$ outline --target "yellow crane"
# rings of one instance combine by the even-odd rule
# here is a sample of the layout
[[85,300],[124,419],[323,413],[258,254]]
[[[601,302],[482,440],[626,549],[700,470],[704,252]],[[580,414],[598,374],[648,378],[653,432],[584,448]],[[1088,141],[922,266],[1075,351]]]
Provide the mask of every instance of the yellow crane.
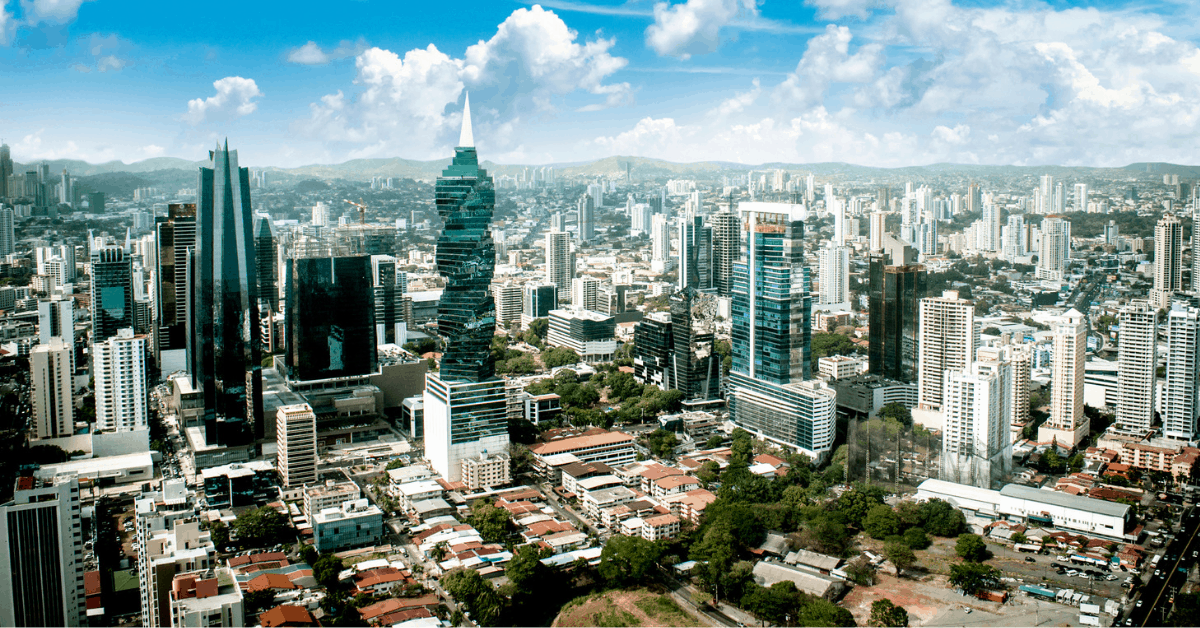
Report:
[[359,202],[355,202],[348,199],[344,199],[344,203],[345,202],[357,208],[359,213],[360,223],[365,225],[365,216],[366,208],[364,204],[363,205],[362,200],[360,197]]

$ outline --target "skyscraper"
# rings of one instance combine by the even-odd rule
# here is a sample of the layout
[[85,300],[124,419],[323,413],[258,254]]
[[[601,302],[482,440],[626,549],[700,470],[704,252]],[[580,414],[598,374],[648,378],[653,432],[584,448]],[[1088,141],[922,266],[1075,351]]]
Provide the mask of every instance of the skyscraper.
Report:
[[284,373],[289,381],[308,381],[367,375],[375,371],[377,364],[377,343],[375,335],[375,300],[371,277],[371,257],[364,255],[343,257],[301,257],[288,260],[285,273],[286,307]]
[[186,369],[188,306],[189,283],[188,278],[188,261],[196,242],[196,204],[168,204],[168,216],[156,218],[155,235],[158,252],[156,256],[157,270],[155,276],[158,282],[155,291],[157,330],[155,337],[155,353],[161,370],[165,373]]
[[316,417],[309,403],[278,407],[276,421],[277,470],[283,487],[291,488],[300,487],[315,483],[317,478],[316,471]]
[[1037,209],[1037,213],[1045,215],[1055,213],[1052,208],[1052,197],[1054,189],[1054,179],[1052,175],[1042,175],[1040,179],[1040,186],[1038,189],[1038,197],[1039,201]]
[[651,242],[652,254],[651,271],[660,273],[665,272],[670,256],[670,231],[667,218],[664,214],[653,214],[651,225]]
[[1155,401],[1157,313],[1145,300],[1135,300],[1122,308],[1119,316],[1117,408],[1115,421],[1119,429],[1142,434],[1149,432],[1153,420]]
[[0,198],[10,198],[10,192],[8,185],[9,178],[13,175],[13,162],[11,158],[10,147],[6,144],[0,144]]
[[[0,256],[8,255],[14,253],[16,249],[15,228],[15,213],[13,209],[6,207],[0,207]],[[4,196],[0,193],[0,197]]]
[[572,280],[571,293],[571,303],[573,308],[587,310],[597,311],[598,307],[597,305],[600,285],[600,281],[593,277],[579,277]]
[[575,273],[575,259],[574,254],[571,250],[570,234],[560,231],[549,231],[546,236],[546,282],[555,286],[560,299],[569,294]]
[[670,302],[673,351],[671,371],[671,387],[682,391],[684,400],[705,400],[718,398],[720,394],[720,357],[714,349],[715,336],[711,327],[701,327],[702,321],[695,319],[694,308],[697,304],[697,294],[694,288],[687,288],[671,296]]
[[523,310],[521,318],[523,328],[527,327],[532,320],[539,318],[547,318],[550,311],[558,307],[557,287],[551,284],[541,284],[529,283],[524,285]]
[[703,217],[699,216],[690,217],[686,216],[680,222],[679,280],[678,285],[679,291],[689,287],[706,291],[712,287],[713,270],[712,265],[712,227],[705,225]]
[[577,217],[579,240],[582,242],[588,242],[594,239],[594,217],[596,201],[591,195],[585,193],[579,200],[577,209],[578,213]]
[[1155,252],[1154,281],[1151,293],[1151,304],[1156,308],[1165,308],[1169,306],[1171,294],[1182,290],[1182,272],[1183,232],[1182,223],[1174,214],[1167,213],[1156,223],[1154,240]]
[[1010,215],[1003,231],[1003,257],[1010,262],[1024,256],[1028,249],[1024,217],[1022,214]]
[[514,285],[510,282],[503,284],[492,284],[491,289],[493,297],[496,304],[497,318],[497,323],[507,328],[513,321],[519,321],[523,310],[523,286]]
[[979,249],[986,251],[1001,251],[1001,221],[1002,207],[993,201],[990,192],[985,198],[983,204],[982,219],[983,231],[982,236],[979,240]]
[[1192,203],[1193,207],[1192,217],[1193,223],[1193,230],[1191,238],[1191,244],[1193,251],[1193,261],[1191,281],[1191,291],[1200,293],[1200,254],[1196,254],[1200,249],[1200,185],[1196,185],[1193,189]]
[[1198,429],[1197,419],[1200,414],[1200,388],[1196,385],[1200,375],[1200,310],[1177,301],[1172,303],[1167,318],[1168,350],[1166,364],[1165,400],[1163,412],[1163,434],[1168,438],[1189,441],[1196,440]]
[[1064,279],[1070,258],[1071,236],[1071,223],[1065,216],[1057,215],[1049,215],[1042,221],[1041,244],[1036,272],[1037,278],[1060,281]]
[[925,298],[920,302],[918,354],[918,405],[925,410],[942,411],[944,402],[943,394],[945,374],[950,371],[966,372],[975,355],[979,340],[979,330],[974,320],[974,303],[960,298],[957,291],[945,291],[941,297]]
[[1089,189],[1088,185],[1084,183],[1076,183],[1074,186],[1074,193],[1075,201],[1074,210],[1077,212],[1088,212]]
[[1084,401],[1084,380],[1087,325],[1083,315],[1073,308],[1052,322],[1053,344],[1051,418],[1039,428],[1038,441],[1047,442],[1054,440],[1066,447],[1076,447],[1089,433],[1089,421],[1083,411]]
[[872,252],[882,250],[882,239],[885,232],[885,218],[884,209],[881,207],[878,211],[871,213],[869,220],[869,247]]
[[732,289],[732,265],[740,257],[741,241],[741,225],[735,212],[731,211],[719,212],[710,217],[712,228],[712,242],[713,286],[719,296],[730,296]]
[[40,344],[48,344],[54,339],[58,339],[69,347],[73,348],[75,344],[74,329],[75,318],[74,311],[74,301],[70,298],[64,298],[59,295],[51,299],[38,302],[39,314],[38,331]]
[[268,214],[256,214],[255,219],[255,225],[254,232],[259,303],[260,309],[270,313],[278,312],[280,299],[277,284],[277,244],[274,223]]
[[33,347],[29,356],[31,378],[30,393],[33,412],[32,437],[37,439],[71,436],[74,432],[73,409],[73,347],[56,337],[47,342]]
[[203,400],[206,441],[210,444],[232,445],[264,437],[256,260],[248,168],[239,168],[237,151],[230,151],[227,144],[211,152],[208,166],[199,168],[195,249],[189,260],[188,351],[191,374]]
[[926,293],[926,272],[924,266],[917,265],[899,266],[886,265],[884,256],[873,256],[869,263],[869,369],[871,373],[907,382],[915,381],[917,377],[918,356],[917,352],[920,304]]
[[665,312],[649,312],[634,328],[634,351],[633,360],[634,376],[640,383],[657,385],[662,391],[674,388],[671,365],[674,361],[674,348],[673,327],[671,315]]
[[74,477],[60,476],[45,480],[24,476],[17,479],[14,499],[0,506],[0,574],[0,626],[84,626],[85,595],[82,526],[78,480]]
[[413,323],[412,300],[407,293],[407,276],[405,272],[398,270],[398,262],[395,257],[387,255],[372,255],[371,260],[372,280],[374,295],[375,323],[377,344],[391,343],[404,345],[408,328]]
[[836,393],[811,376],[811,282],[807,268],[803,267],[804,206],[778,203],[748,202],[739,204],[739,214],[747,230],[746,245],[742,258],[733,265],[732,320],[732,365],[729,382],[730,413],[737,426],[821,461],[830,450],[833,443]]
[[[437,330],[446,342],[439,373],[427,373],[424,397],[425,423],[425,451],[433,469],[449,481],[460,481],[463,461],[473,458],[507,455],[508,443],[506,401],[504,380],[495,377],[490,347],[495,330],[495,304],[487,290],[493,276],[495,255],[489,227],[494,209],[493,179],[479,166],[473,139],[468,99],[464,106],[462,133],[452,162],[435,182],[436,205],[445,225],[436,245],[436,267],[447,283],[438,309]],[[553,231],[548,238],[548,258],[556,239]]]
[[118,329],[134,327],[134,314],[132,272],[132,260],[125,249],[117,246],[107,246],[92,250],[91,255],[92,278],[90,291],[92,315],[92,344],[100,343],[108,338],[117,334]]
[[96,426],[97,431],[126,432],[149,428],[149,402],[145,359],[148,339],[142,335],[135,335],[132,329],[126,328],[118,331],[116,335],[93,345],[93,375],[95,380]]
[[820,282],[819,297],[819,303],[823,305],[840,305],[849,303],[849,251],[846,246],[829,246],[820,250],[819,255]]
[[974,362],[965,370],[950,370],[944,374],[944,417],[941,479],[952,482],[989,489],[1000,482],[1002,477],[1011,473],[1012,449],[1008,419],[1008,407],[1012,372],[1011,365],[1001,356],[989,356],[989,359]]

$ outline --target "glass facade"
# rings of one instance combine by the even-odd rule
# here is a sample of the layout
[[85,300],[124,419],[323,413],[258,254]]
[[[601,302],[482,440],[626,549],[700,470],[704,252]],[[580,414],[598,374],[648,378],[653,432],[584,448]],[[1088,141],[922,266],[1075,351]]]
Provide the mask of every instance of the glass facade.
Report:
[[255,239],[256,261],[258,284],[258,293],[261,309],[271,312],[278,312],[279,298],[277,283],[277,243],[273,222],[268,215],[257,215],[255,219]]
[[917,371],[917,341],[920,300],[926,296],[926,275],[924,267],[919,265],[899,266],[887,266],[882,256],[871,257],[869,265],[869,369],[871,373],[906,382],[916,381]]
[[377,363],[377,348],[374,317],[375,307],[371,281],[371,259],[367,256],[300,258],[288,260],[285,283],[286,287],[285,363],[288,379],[306,381],[365,375],[375,372]]
[[257,274],[248,168],[238,168],[237,151],[229,151],[227,145],[211,152],[209,166],[199,168],[195,251],[190,258],[189,280],[190,284],[188,350],[193,377],[204,401],[204,423],[208,444],[235,445],[263,437],[260,341],[257,290]]
[[558,295],[556,286],[552,284],[536,285],[529,284],[525,286],[524,307],[525,314],[530,318],[548,318],[550,311],[557,308]]
[[721,212],[711,216],[712,234],[713,287],[720,296],[730,296],[733,284],[732,266],[740,256],[741,238],[741,226],[736,214],[729,212]]
[[681,290],[690,287],[700,290],[707,290],[713,288],[713,228],[705,225],[703,217],[697,216],[682,221],[680,225],[680,243],[679,286]]
[[664,390],[671,388],[670,366],[674,352],[674,340],[671,319],[663,313],[651,313],[634,327],[634,374],[636,379],[643,384],[653,384]]
[[495,369],[490,350],[491,340],[495,333],[496,319],[495,305],[489,289],[495,267],[495,246],[490,233],[490,223],[494,210],[495,196],[492,179],[479,165],[475,147],[456,147],[455,158],[436,181],[435,202],[444,227],[436,246],[436,268],[447,281],[438,308],[438,332],[446,342],[438,377],[447,382],[480,382],[493,378]]
[[168,216],[156,218],[157,273],[158,289],[155,294],[158,331],[155,337],[158,352],[185,349],[187,345],[187,260],[191,250],[195,246],[196,204],[169,204]]
[[93,343],[100,343],[116,335],[120,328],[134,328],[134,313],[132,275],[132,260],[122,247],[106,247],[92,252],[91,257],[92,272],[91,295],[93,328]]
[[671,382],[675,388],[682,392],[685,400],[705,400],[720,398],[720,359],[714,351],[714,335],[711,330],[701,331],[693,324],[693,307],[696,301],[696,292],[694,288],[686,288],[681,292],[673,295],[670,302],[672,334],[673,361]]

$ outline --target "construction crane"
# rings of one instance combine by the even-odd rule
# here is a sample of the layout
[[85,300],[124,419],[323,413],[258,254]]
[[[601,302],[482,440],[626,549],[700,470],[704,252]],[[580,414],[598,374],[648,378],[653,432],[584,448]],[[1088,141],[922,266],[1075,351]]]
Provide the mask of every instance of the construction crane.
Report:
[[364,204],[362,203],[362,199],[360,198],[359,202],[355,202],[348,199],[344,199],[344,203],[345,202],[357,208],[359,213],[360,223],[361,224],[365,225],[365,216],[366,208]]

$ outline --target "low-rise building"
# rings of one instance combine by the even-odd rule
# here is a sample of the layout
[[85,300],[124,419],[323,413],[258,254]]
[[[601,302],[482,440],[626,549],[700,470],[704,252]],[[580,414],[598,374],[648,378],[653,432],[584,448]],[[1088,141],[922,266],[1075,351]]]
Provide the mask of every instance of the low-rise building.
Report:
[[199,626],[217,626],[228,627],[244,625],[244,608],[242,591],[236,584],[231,572],[226,568],[218,568],[206,573],[194,573],[178,575],[172,581],[170,601],[172,627]]
[[315,514],[311,519],[314,534],[315,548],[320,552],[335,551],[348,548],[372,545],[378,542],[383,532],[383,512],[364,498],[341,504],[341,508],[328,508]]
[[546,468],[546,458],[553,455],[567,453],[573,454],[582,462],[602,462],[614,467],[633,462],[636,456],[633,436],[617,431],[610,431],[601,433],[568,438],[532,445],[530,449],[540,467]]
[[308,487],[304,490],[303,503],[305,515],[311,519],[315,514],[330,508],[340,508],[341,504],[361,498],[361,491],[356,483],[350,481],[336,482],[332,480],[328,480],[323,484]]
[[511,461],[507,452],[498,452],[489,454],[485,452],[476,457],[465,458],[461,462],[461,480],[469,490],[476,490],[511,484]]
[[643,539],[650,541],[656,541],[674,538],[680,531],[681,520],[676,516],[672,514],[663,514],[642,519],[642,525],[640,533]]

